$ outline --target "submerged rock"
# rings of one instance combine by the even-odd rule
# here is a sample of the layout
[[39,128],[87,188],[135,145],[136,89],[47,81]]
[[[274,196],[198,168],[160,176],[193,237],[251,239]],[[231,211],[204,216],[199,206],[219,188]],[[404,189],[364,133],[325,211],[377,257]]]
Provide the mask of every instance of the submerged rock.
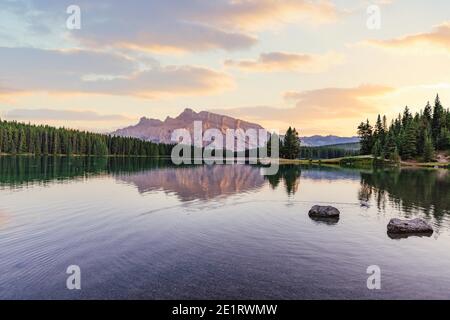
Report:
[[340,213],[338,209],[334,207],[330,206],[324,206],[314,205],[309,211],[309,213],[308,213],[310,217],[323,218],[328,218],[339,217]]
[[424,219],[417,218],[410,220],[403,220],[396,218],[392,218],[387,226],[388,233],[397,234],[429,234],[433,233],[433,229]]

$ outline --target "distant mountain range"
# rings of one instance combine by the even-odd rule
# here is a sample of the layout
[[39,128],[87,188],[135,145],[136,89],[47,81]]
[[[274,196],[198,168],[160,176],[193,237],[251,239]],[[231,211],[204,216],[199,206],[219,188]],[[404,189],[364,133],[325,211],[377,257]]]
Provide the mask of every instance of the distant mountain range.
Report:
[[312,136],[306,137],[302,137],[300,138],[302,146],[320,146],[335,145],[351,143],[355,143],[359,142],[359,137],[355,136],[351,137],[341,137],[333,135],[322,136],[320,135],[314,135]]
[[[183,128],[188,129],[192,137],[193,131],[193,121],[202,121],[203,131],[212,128],[218,128],[224,135],[227,129],[241,129],[245,131],[249,129],[264,129],[261,125],[227,116],[205,111],[197,112],[187,107],[181,114],[174,118],[168,117],[163,121],[156,119],[142,117],[137,124],[112,132],[113,135],[139,138],[147,141],[151,141],[161,143],[171,143],[171,133],[176,129]],[[310,137],[301,137],[300,139],[303,146],[319,146],[332,145],[346,143],[353,143],[359,141],[358,137],[342,137],[330,135],[326,136],[315,135]]]

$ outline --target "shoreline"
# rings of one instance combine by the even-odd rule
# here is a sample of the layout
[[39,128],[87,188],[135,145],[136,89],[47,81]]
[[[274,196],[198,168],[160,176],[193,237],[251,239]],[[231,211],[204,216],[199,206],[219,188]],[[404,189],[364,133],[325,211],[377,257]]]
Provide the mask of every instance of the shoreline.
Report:
[[[373,165],[373,160],[376,159],[372,156],[357,156],[353,157],[347,157],[327,159],[315,159],[311,160],[301,159],[285,159],[279,158],[280,164],[299,164],[330,165],[337,165],[342,166],[354,164],[358,165],[358,162],[361,162],[361,164],[368,165],[368,164]],[[387,160],[382,161],[386,163],[386,165],[402,167],[409,167],[432,168],[439,168],[450,169],[450,162],[418,162],[402,161],[399,163],[393,163]],[[377,159],[379,161],[383,160]]]
[[[375,159],[373,156],[355,156],[353,157],[346,157],[326,159],[313,159],[309,160],[305,159],[289,159],[279,158],[278,160],[281,165],[285,164],[304,165],[319,165],[356,166],[372,166]],[[0,153],[0,157],[3,156],[40,157],[44,156],[49,157],[99,157],[122,158],[141,158],[164,159],[170,159],[170,157],[164,156],[127,155],[85,155],[73,154],[69,155],[65,154],[51,154],[39,155],[28,153],[14,154],[4,153]],[[393,163],[387,160],[383,160],[386,165],[401,167],[413,167],[437,169],[450,169],[450,162],[420,162],[402,161],[399,163]],[[382,161],[378,158],[377,161]]]
[[135,155],[94,155],[72,154],[69,155],[65,154],[38,154],[40,155],[29,153],[20,153],[16,154],[4,153],[0,153],[0,157],[3,156],[7,156],[12,157],[16,156],[25,157],[109,157],[126,158],[130,157],[137,158],[145,158],[164,159],[171,158],[167,156],[157,156]]

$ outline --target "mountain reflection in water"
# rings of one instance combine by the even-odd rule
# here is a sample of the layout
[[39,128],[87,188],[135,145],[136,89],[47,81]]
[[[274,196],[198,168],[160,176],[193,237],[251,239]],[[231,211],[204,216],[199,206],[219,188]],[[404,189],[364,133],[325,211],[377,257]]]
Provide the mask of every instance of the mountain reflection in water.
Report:
[[[409,298],[450,298],[450,181],[449,172],[444,170],[404,169],[384,169],[364,170],[337,167],[282,165],[275,176],[262,176],[258,165],[175,166],[165,159],[96,157],[0,157],[0,299],[20,298],[39,299],[221,299]],[[387,222],[393,218],[422,217],[433,225],[435,231],[431,237],[390,238],[386,233]],[[307,212],[314,204],[333,205],[341,211],[340,219],[311,219]],[[72,264],[80,265],[83,275],[82,290],[71,291],[66,289],[66,267]],[[382,290],[366,290],[367,266],[378,264],[382,271]]]

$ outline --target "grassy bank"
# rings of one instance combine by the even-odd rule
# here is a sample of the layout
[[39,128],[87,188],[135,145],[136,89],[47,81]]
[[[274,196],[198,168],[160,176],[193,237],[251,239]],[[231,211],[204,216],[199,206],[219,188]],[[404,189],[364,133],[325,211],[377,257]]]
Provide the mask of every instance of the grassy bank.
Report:
[[381,165],[389,165],[407,167],[416,167],[439,168],[450,168],[450,162],[424,162],[402,161],[399,163],[394,163],[388,160],[375,159],[373,156],[354,156],[352,157],[346,157],[330,159],[313,160],[301,159],[280,159],[280,164],[298,164],[333,165],[348,166],[363,167],[372,166],[376,160],[376,162]]

